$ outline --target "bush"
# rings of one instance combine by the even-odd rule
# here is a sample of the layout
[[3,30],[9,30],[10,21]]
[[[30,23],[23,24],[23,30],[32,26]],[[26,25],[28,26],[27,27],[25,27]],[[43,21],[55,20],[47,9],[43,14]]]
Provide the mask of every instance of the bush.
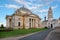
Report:
[[45,27],[43,28],[47,28],[49,27]]
[[5,28],[0,28],[0,32],[4,32],[13,31],[13,28],[10,27],[8,28],[3,27]]
[[5,29],[8,31],[12,31],[14,29],[10,27]]
[[1,24],[1,28],[4,28],[4,26],[5,25]]
[[5,31],[6,29],[7,28],[3,26],[5,25],[1,24],[0,31],[1,32]]

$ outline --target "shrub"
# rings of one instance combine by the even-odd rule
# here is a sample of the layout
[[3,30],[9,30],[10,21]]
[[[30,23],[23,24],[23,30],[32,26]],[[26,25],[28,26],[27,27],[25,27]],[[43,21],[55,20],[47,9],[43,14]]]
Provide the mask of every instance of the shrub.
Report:
[[5,32],[12,31],[14,29],[10,27],[8,28],[3,27],[5,28],[0,28],[0,32]]
[[49,28],[45,26],[44,28]]
[[14,29],[10,27],[5,30],[9,31],[12,31]]
[[1,28],[4,28],[4,26],[5,25],[1,24]]

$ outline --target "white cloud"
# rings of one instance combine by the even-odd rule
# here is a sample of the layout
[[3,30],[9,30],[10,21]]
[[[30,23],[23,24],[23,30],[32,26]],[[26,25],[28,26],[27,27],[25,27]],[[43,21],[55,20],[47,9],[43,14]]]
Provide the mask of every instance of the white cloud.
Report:
[[[38,10],[38,12],[43,13],[44,12],[48,12],[49,8],[45,9]],[[57,5],[53,6],[50,7],[53,9],[53,10],[57,8],[59,6]]]
[[[38,1],[37,0],[29,0],[29,2],[27,2],[26,0],[13,0],[18,3],[24,5],[26,7],[35,12],[37,11],[41,12],[42,14],[43,12],[47,12],[48,9],[42,9],[42,10],[39,10],[42,7],[46,6],[47,5],[50,6],[51,3],[53,2],[54,0],[38,0]],[[58,6],[52,7],[54,9]],[[36,3],[33,3],[35,1]],[[38,2],[38,4],[36,4]],[[31,5],[30,7],[29,5]],[[55,0],[56,1],[56,0]],[[41,4],[40,4],[41,3]]]
[[57,5],[51,7],[53,8],[51,9],[55,9],[59,6]]
[[[16,2],[23,5],[31,10],[31,11],[36,12],[41,12],[39,13],[47,12],[49,10],[47,9],[41,9],[41,10],[39,9],[45,6],[43,3],[41,4],[35,4],[31,2],[34,1],[38,1],[36,0],[30,0],[30,2],[24,1],[26,0],[13,0]],[[6,9],[7,8],[11,8],[18,9],[19,7],[19,6],[11,4],[5,4]],[[37,0],[40,2],[42,2],[42,1],[47,3],[47,4],[51,2],[52,1],[54,0]],[[57,4],[56,6],[52,6],[52,10],[53,9],[57,8]],[[1,5],[0,7],[2,7]],[[29,6],[30,5],[32,6]]]
[[9,4],[5,4],[6,9],[7,8],[11,8],[18,9],[19,7],[20,6]]
[[[26,0],[14,0],[16,2],[25,6],[25,7],[30,8],[29,5],[31,5],[31,10],[32,8],[41,7],[42,6],[42,4],[36,4],[31,2],[31,1],[33,1],[33,0],[30,0],[30,2],[27,2]],[[34,1],[35,1],[35,0]]]
[[42,4],[34,4],[36,5],[32,5],[31,7],[28,6],[29,9],[32,10],[38,9],[42,7],[44,5]]
[[[37,12],[44,13],[42,12],[48,13],[49,8],[45,9],[42,9],[38,10],[38,9],[33,12]],[[57,8],[59,6],[55,5],[57,6],[52,6],[52,8],[53,10]]]
[[23,5],[27,6],[29,4],[33,4],[30,2],[28,2],[24,0],[13,0],[16,2]]
[[52,0],[43,0],[42,3],[43,1],[45,5],[50,5],[52,2]]
[[24,4],[24,1],[22,0],[13,0],[16,1],[17,3]]
[[42,12],[48,12],[48,9],[43,9],[38,12],[44,13]]
[[60,0],[28,0],[30,2],[26,2],[28,1],[26,0],[13,0],[18,3],[26,5],[24,4],[30,4],[34,3],[35,5],[35,1],[37,3],[41,3],[45,5],[49,5],[55,1],[58,2],[60,2]]
[[48,9],[42,9],[40,10],[36,10],[33,12],[37,13],[35,12],[40,13],[47,13],[48,11]]
[[[47,10],[46,9],[38,10],[42,7],[46,5],[44,4],[47,4],[51,2],[51,0],[37,0],[39,1],[35,0],[28,0],[31,2],[27,2],[26,0],[13,0],[16,2],[20,4],[25,5],[25,7],[26,7],[35,12],[38,11],[42,13],[43,12],[47,12]],[[44,2],[41,4],[37,4],[32,2],[34,1],[39,2]],[[29,6],[30,5],[32,6]]]
[[6,5],[1,5],[0,7],[4,7],[8,8],[17,9],[21,7],[16,5],[10,4],[4,4]]

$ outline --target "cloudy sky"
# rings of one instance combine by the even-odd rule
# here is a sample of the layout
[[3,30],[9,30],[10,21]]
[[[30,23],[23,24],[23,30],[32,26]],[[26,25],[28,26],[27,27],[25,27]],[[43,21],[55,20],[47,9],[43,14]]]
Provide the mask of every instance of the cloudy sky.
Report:
[[53,15],[54,19],[58,19],[60,16],[60,0],[0,0],[0,24],[2,24],[6,25],[6,18],[5,20],[6,15],[12,15],[18,8],[23,7],[24,4],[24,7],[29,8],[27,9],[31,10],[31,12],[37,15],[41,18],[42,18],[43,21],[45,15],[47,17],[49,7],[51,6],[53,11]]

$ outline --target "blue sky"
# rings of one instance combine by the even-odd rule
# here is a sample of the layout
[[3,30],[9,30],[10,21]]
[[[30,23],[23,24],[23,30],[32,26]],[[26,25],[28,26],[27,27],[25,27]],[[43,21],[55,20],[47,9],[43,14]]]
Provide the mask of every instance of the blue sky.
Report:
[[42,18],[43,21],[45,15],[47,17],[49,7],[51,6],[52,7],[53,15],[54,19],[58,19],[60,16],[60,0],[0,0],[0,24],[2,24],[6,25],[6,15],[12,15],[16,10],[24,5],[24,7],[29,8],[27,9],[31,10],[31,12],[37,15],[41,18]]

